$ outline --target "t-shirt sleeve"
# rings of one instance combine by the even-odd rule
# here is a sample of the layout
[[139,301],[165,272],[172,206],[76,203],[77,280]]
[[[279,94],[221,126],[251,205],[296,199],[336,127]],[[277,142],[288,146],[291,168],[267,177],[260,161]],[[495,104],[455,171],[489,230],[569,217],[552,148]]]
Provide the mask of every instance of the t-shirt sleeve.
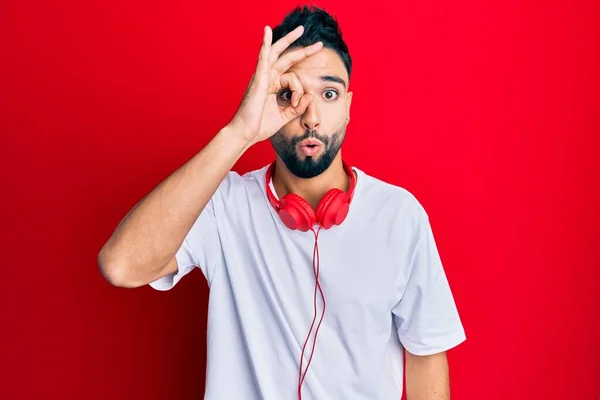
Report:
[[466,336],[436,244],[428,216],[422,206],[418,204],[417,218],[415,222],[414,237],[410,240],[408,264],[399,281],[401,296],[399,300],[392,309],[392,313],[400,341],[407,351],[416,355],[429,355],[449,350],[466,340]]
[[157,290],[165,291],[172,288],[186,275],[196,268],[201,270],[209,285],[210,285],[216,266],[221,262],[220,258],[221,254],[221,244],[218,229],[216,212],[217,214],[220,201],[222,188],[227,185],[232,173],[230,173],[220,185],[216,192],[211,198],[186,235],[175,256],[177,263],[177,270],[173,273],[169,274],[149,283],[151,287]]

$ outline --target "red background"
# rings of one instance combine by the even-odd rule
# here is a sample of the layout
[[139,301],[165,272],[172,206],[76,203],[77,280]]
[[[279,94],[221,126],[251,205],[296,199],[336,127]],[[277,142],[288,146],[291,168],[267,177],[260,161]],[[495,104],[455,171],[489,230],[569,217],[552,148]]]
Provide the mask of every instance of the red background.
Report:
[[[368,173],[411,190],[427,208],[469,340],[449,353],[453,400],[598,400],[600,392],[600,211],[598,11],[598,1],[406,1],[393,2],[324,1],[318,4],[337,14],[355,62],[351,88],[355,93],[344,156]],[[274,26],[297,3],[286,1],[244,3],[175,1],[141,2],[57,2],[4,1],[0,7],[0,107],[2,207],[2,333],[0,399],[200,399],[204,389],[207,286],[197,269],[170,292],[157,292],[148,287],[129,290],[112,287],[98,274],[96,255],[120,219],[143,195],[204,146],[233,115],[255,64],[265,23]],[[239,173],[265,165],[274,155],[266,141],[248,151],[235,167]]]

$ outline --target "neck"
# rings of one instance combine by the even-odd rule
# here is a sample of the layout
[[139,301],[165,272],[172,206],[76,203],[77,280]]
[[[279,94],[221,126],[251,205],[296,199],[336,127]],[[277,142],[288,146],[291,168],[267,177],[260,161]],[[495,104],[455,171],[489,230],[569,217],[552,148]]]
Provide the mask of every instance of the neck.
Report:
[[279,198],[289,193],[295,193],[303,198],[316,210],[318,204],[327,191],[333,188],[337,188],[344,191],[348,191],[350,183],[349,178],[344,169],[340,152],[336,157],[328,169],[318,176],[308,179],[299,178],[290,172],[280,158],[277,158],[273,178],[273,184]]

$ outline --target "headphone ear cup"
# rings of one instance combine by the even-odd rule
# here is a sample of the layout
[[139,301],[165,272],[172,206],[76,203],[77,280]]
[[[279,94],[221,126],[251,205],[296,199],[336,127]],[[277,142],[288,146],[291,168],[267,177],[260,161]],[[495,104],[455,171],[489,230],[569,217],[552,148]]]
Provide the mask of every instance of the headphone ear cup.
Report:
[[316,224],[316,219],[315,213],[311,205],[301,197],[293,193],[289,193],[280,200],[281,208],[279,211],[279,215],[285,225],[289,228],[293,230],[307,231]]
[[340,225],[344,220],[348,214],[349,208],[348,196],[345,192],[339,189],[331,189],[323,197],[317,208],[316,219],[323,228],[328,229],[335,225]]

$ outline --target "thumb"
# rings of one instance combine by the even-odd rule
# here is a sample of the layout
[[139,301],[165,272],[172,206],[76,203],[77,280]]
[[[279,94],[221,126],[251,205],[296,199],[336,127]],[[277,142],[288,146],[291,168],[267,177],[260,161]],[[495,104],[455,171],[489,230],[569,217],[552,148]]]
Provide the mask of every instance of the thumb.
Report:
[[297,117],[305,112],[308,106],[313,100],[313,94],[305,93],[300,99],[296,107],[291,106],[291,105],[284,110],[285,120],[286,118],[286,123]]

